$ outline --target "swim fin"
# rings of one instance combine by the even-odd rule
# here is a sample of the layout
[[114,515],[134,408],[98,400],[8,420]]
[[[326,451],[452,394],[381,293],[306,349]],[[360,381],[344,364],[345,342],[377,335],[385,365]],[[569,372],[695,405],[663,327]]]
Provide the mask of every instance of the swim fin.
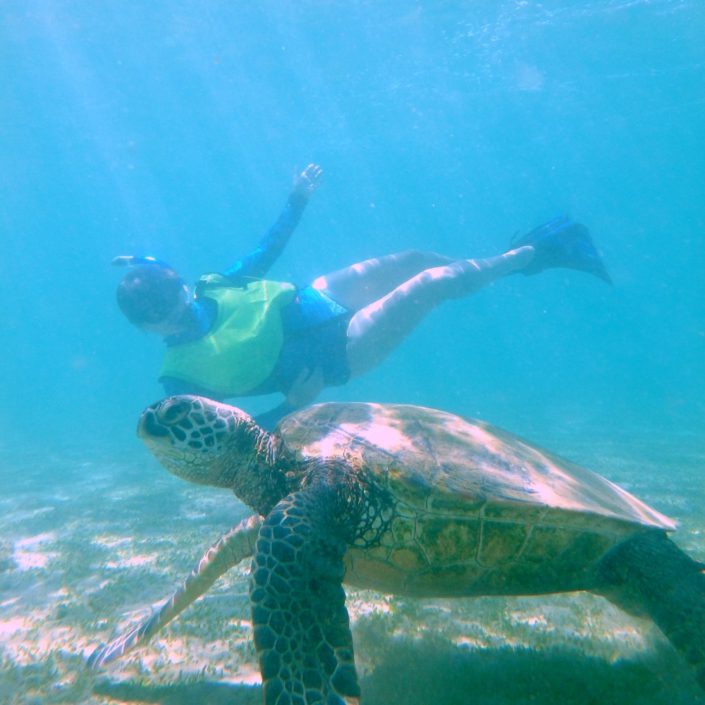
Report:
[[520,272],[526,275],[536,274],[548,268],[571,268],[591,274],[612,285],[612,281],[586,227],[573,221],[567,216],[560,216],[532,230],[525,235],[512,240],[512,248],[530,245],[536,250],[532,261]]

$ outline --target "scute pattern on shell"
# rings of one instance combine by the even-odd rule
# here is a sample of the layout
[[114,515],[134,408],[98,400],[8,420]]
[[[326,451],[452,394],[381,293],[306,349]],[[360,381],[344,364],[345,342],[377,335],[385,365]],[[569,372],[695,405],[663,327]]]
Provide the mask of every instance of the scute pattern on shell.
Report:
[[591,584],[593,567],[612,546],[637,531],[675,528],[671,521],[625,491],[596,474],[537,449],[517,437],[484,424],[439,411],[415,406],[329,403],[309,408],[285,418],[279,430],[285,444],[300,459],[347,459],[381,487],[393,503],[389,528],[373,543],[359,542],[346,553],[346,583],[409,595],[527,594],[578,589]]
[[510,505],[532,511],[539,507],[557,509],[565,523],[575,526],[580,514],[595,515],[668,530],[676,528],[674,522],[606,479],[575,464],[538,449],[520,438],[483,422],[466,419],[449,413],[417,406],[362,403],[328,403],[310,407],[285,418],[278,429],[286,445],[302,459],[351,456],[374,472],[396,497],[414,504],[429,501],[439,511],[484,504]]

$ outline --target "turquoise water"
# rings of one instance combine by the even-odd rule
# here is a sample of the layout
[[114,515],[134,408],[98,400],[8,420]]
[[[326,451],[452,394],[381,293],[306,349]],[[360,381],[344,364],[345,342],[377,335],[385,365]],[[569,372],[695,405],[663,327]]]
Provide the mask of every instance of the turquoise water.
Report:
[[[228,701],[227,674],[251,678],[244,572],[233,574],[164,643],[195,640],[175,666],[145,650],[139,693],[118,690],[135,672],[109,671],[107,684],[83,673],[81,656],[138,608],[166,595],[206,547],[245,511],[229,495],[184,485],[162,471],[133,437],[138,412],[162,394],[156,380],[162,343],[130,328],[115,306],[113,255],[136,252],[162,256],[189,279],[228,265],[255,244],[282,207],[294,173],[311,161],[322,164],[326,178],[271,276],[301,283],[357,260],[413,247],[460,257],[491,256],[506,248],[512,235],[565,211],[589,227],[604,256],[615,286],[565,269],[503,280],[472,297],[440,307],[379,369],[322,399],[397,401],[428,405],[486,419],[595,469],[681,522],[678,544],[705,560],[705,285],[705,6],[697,0],[526,2],[114,2],[90,3],[5,0],[0,6],[0,290],[5,351],[0,369],[0,702],[107,702],[106,688],[119,701],[190,702],[206,687],[214,702]],[[699,695],[671,648],[648,623],[626,617],[596,598],[415,606],[372,595],[355,624],[369,702],[390,702],[409,663],[429,663],[403,702],[465,703],[459,683],[488,703],[556,702],[569,691],[574,702],[696,702]],[[459,635],[473,608],[483,629],[469,647]],[[517,672],[512,689],[499,689],[497,672]],[[265,409],[277,399],[247,400],[249,410]],[[258,702],[257,689],[234,696]],[[453,689],[434,687],[452,673]]]

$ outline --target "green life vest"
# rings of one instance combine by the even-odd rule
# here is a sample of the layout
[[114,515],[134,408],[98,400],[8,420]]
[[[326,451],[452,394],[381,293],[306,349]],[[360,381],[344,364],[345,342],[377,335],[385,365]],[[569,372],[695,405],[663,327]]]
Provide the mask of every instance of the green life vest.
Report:
[[200,280],[196,290],[200,296],[213,299],[217,305],[217,315],[211,331],[200,339],[168,347],[165,354],[160,376],[175,378],[212,391],[223,397],[245,395],[267,379],[275,367],[283,342],[281,309],[295,298],[296,288],[290,284],[257,279],[243,288],[228,285],[226,279],[217,275],[210,275]]

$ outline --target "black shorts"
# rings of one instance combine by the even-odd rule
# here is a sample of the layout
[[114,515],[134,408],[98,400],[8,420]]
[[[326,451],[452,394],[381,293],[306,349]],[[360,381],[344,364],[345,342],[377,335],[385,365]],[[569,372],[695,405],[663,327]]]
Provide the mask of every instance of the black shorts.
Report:
[[350,374],[347,358],[347,330],[352,314],[346,309],[317,290],[307,286],[298,292],[297,298],[282,311],[284,339],[281,351],[272,377],[277,380],[277,387],[287,391],[303,369],[308,369],[311,373],[317,368],[321,368],[326,386],[342,386],[349,380]]

